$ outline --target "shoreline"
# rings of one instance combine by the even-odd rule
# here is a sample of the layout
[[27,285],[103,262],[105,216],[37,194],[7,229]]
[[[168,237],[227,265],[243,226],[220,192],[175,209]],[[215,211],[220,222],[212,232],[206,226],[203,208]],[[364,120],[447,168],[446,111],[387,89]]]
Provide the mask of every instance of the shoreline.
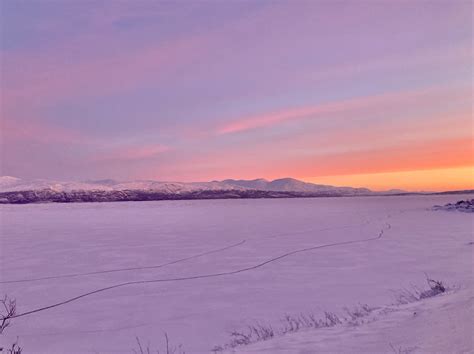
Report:
[[62,203],[66,204],[73,203],[96,203],[119,202],[159,201],[172,200],[209,200],[232,199],[272,199],[315,198],[366,197],[387,196],[391,197],[406,196],[455,195],[464,194],[474,194],[474,190],[451,191],[426,193],[418,192],[392,193],[374,192],[369,194],[365,193],[358,194],[336,193],[322,193],[279,191],[251,190],[199,190],[181,193],[167,193],[154,190],[118,190],[114,191],[94,190],[86,190],[56,191],[48,189],[42,190],[30,190],[20,191],[0,192],[0,204],[31,204]]

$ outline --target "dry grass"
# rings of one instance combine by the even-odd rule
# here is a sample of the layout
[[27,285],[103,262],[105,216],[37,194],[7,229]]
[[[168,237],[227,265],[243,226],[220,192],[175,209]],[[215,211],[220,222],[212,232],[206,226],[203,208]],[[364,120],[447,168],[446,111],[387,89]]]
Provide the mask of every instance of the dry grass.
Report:
[[[5,353],[8,354],[21,354],[23,349],[18,345],[18,337],[17,340],[12,344],[10,348],[6,348],[6,349]],[[4,352],[3,351],[5,348],[0,348],[0,352]]]
[[441,281],[435,280],[426,275],[426,280],[429,288],[424,290],[414,286],[407,288],[394,292],[395,302],[398,305],[402,305],[420,301],[420,300],[436,296],[445,292],[450,289]]
[[161,351],[157,349],[152,350],[149,343],[145,347],[142,343],[139,337],[136,337],[137,347],[132,349],[134,354],[186,354],[181,344],[176,346],[171,344],[168,335],[165,331],[164,336],[164,349]]
[[216,353],[229,349],[232,349],[236,347],[270,339],[276,336],[280,336],[290,333],[298,332],[303,329],[310,329],[327,328],[332,327],[346,323],[350,324],[354,324],[361,318],[369,315],[373,309],[366,305],[358,305],[351,309],[346,307],[344,310],[348,317],[341,317],[335,313],[326,311],[323,317],[319,317],[313,313],[302,313],[294,315],[286,314],[281,320],[281,325],[275,327],[269,324],[256,323],[248,326],[243,330],[235,330],[230,333],[231,339],[227,344],[216,346],[211,350]]
[[[296,332],[305,329],[313,329],[333,327],[339,325],[360,325],[364,320],[368,316],[376,309],[365,304],[360,304],[352,308],[343,307],[344,317],[331,312],[324,312],[324,317],[318,317],[313,312],[293,315],[286,314],[281,321],[281,325],[275,327],[269,324],[258,323],[248,326],[243,330],[235,330],[230,333],[231,339],[227,344],[216,346],[212,349],[215,353],[240,346],[270,339],[274,337]],[[432,279],[426,274],[426,280],[428,285],[428,289],[421,289],[414,286],[410,289],[405,289],[395,292],[396,305],[401,305],[415,302],[441,294],[450,289],[443,282]],[[391,347],[395,352],[403,354],[411,352],[408,349]]]

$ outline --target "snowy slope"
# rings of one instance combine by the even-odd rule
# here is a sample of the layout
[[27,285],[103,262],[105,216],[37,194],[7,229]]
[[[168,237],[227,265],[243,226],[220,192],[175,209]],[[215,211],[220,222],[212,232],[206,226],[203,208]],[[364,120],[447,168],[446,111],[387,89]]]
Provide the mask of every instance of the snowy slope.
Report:
[[[7,294],[16,299],[19,313],[63,301],[88,292],[122,283],[164,279],[168,281],[135,284],[103,291],[60,306],[15,320],[2,337],[2,345],[19,339],[26,353],[132,353],[138,338],[163,353],[163,332],[167,332],[172,344],[182,343],[187,353],[210,353],[214,346],[228,343],[230,332],[256,322],[277,323],[286,314],[337,312],[344,307],[362,303],[381,308],[394,301],[392,291],[415,285],[425,286],[425,274],[463,288],[457,292],[401,308],[395,312],[377,316],[377,321],[353,327],[337,327],[305,333],[301,332],[239,349],[270,348],[266,353],[318,353],[331,353],[340,347],[342,353],[392,353],[389,343],[406,348],[417,345],[423,353],[455,353],[471,344],[465,332],[472,330],[466,320],[473,283],[473,214],[430,210],[433,205],[443,205],[468,196],[425,196],[235,200],[212,200],[132,203],[0,205],[1,224],[0,295]],[[225,272],[229,274],[192,279],[188,277]],[[328,350],[314,351],[320,340]],[[451,341],[457,341],[453,350],[445,350]],[[276,259],[256,268],[251,268],[271,259]],[[411,314],[420,311],[420,319]]]
[[368,189],[364,188],[336,187],[328,185],[322,185],[304,182],[291,178],[284,178],[282,179],[277,179],[272,181],[268,181],[264,179],[248,180],[224,180],[225,183],[232,185],[241,186],[247,188],[272,191],[293,191],[313,193],[324,192],[337,192],[351,194],[369,194],[372,192]]
[[83,190],[113,190],[110,186],[103,184],[99,184],[87,182],[71,182],[48,180],[40,179],[28,180],[7,176],[0,176],[0,192],[34,190],[50,189],[56,191]]
[[396,306],[388,306],[375,310],[372,314],[355,324],[345,324],[329,328],[317,329],[311,329],[289,334],[266,341],[240,347],[228,353],[245,354],[270,353],[279,354],[316,353],[366,353],[389,354],[398,353],[403,354],[414,353],[472,353],[474,349],[473,344],[474,295],[471,289],[463,289],[406,305]]
[[38,179],[34,180],[25,180],[8,176],[2,176],[0,179],[0,192],[4,192],[34,190],[42,190],[47,189],[60,192],[63,191],[97,191],[144,190],[162,191],[168,193],[181,193],[202,190],[210,190],[214,191],[225,190],[255,190],[270,191],[337,194],[340,195],[364,195],[373,193],[369,190],[364,188],[338,187],[308,183],[289,178],[268,181],[263,179],[251,180],[231,180],[204,182],[191,182],[187,183],[179,182],[165,182],[150,180],[122,181],[116,181],[111,179],[79,182],[69,181],[58,181]]
[[353,196],[354,195],[395,194],[405,193],[405,191],[396,189],[379,192],[374,192],[366,188],[339,187],[335,186],[310,183],[301,181],[291,178],[285,178],[269,181],[264,179],[242,180],[227,179],[222,181],[200,182],[166,182],[151,180],[118,181],[111,179],[79,181],[60,181],[40,179],[26,180],[9,176],[0,176],[0,192],[4,192],[34,190],[43,190],[47,189],[59,192],[66,191],[110,191],[133,190],[148,190],[159,191],[169,193],[181,193],[202,190],[210,190],[214,191],[225,190],[252,190],[286,192],[315,193]]
[[149,180],[128,181],[124,182],[111,180],[103,180],[79,182],[67,181],[58,181],[38,179],[34,180],[25,180],[8,176],[2,176],[0,179],[0,192],[49,189],[55,191],[92,191],[135,190],[150,190],[161,191],[169,193],[176,193],[193,191],[198,190],[227,190],[244,189],[244,188],[220,182],[194,182],[190,183],[174,182],[164,182]]

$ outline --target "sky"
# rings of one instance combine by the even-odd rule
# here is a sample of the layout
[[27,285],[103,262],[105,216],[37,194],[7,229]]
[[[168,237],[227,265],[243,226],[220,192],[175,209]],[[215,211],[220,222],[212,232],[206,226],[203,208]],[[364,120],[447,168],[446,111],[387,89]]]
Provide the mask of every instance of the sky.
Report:
[[303,1],[191,0],[185,1],[57,0],[0,0],[1,110],[1,156],[0,174],[29,179],[85,180],[111,178],[119,180],[150,179],[165,181],[196,181],[291,177],[315,183],[382,189],[431,190],[474,189],[474,147],[472,105],[473,5],[471,1],[354,1]]

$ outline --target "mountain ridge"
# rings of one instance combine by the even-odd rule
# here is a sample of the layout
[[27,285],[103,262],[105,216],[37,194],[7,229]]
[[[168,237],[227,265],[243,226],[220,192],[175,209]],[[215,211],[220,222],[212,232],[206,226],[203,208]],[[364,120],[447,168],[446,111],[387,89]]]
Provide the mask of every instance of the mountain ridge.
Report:
[[255,190],[279,192],[327,193],[334,192],[341,194],[369,194],[374,192],[366,188],[362,188],[342,187],[318,184],[301,181],[293,178],[282,178],[269,181],[262,178],[250,180],[244,180],[226,179],[221,181],[199,182],[167,182],[152,180],[143,180],[121,181],[110,179],[91,180],[79,181],[61,181],[40,179],[26,180],[15,177],[7,176],[0,176],[0,192],[51,190],[58,192],[85,191],[112,191],[135,190],[150,190],[171,193],[212,190],[216,191],[223,190]]
[[269,181],[264,179],[244,180],[230,180],[203,182],[164,182],[149,180],[134,181],[96,180],[91,180],[80,182],[66,182],[42,180],[22,180],[18,178],[4,175],[0,180],[0,204],[58,203],[107,202],[142,201],[177,200],[222,199],[293,198],[332,197],[377,196],[429,195],[448,194],[473,194],[474,190],[423,193],[419,192],[408,192],[397,190],[392,190],[385,192],[377,192],[364,188],[339,187],[309,183],[290,178],[285,178]]

